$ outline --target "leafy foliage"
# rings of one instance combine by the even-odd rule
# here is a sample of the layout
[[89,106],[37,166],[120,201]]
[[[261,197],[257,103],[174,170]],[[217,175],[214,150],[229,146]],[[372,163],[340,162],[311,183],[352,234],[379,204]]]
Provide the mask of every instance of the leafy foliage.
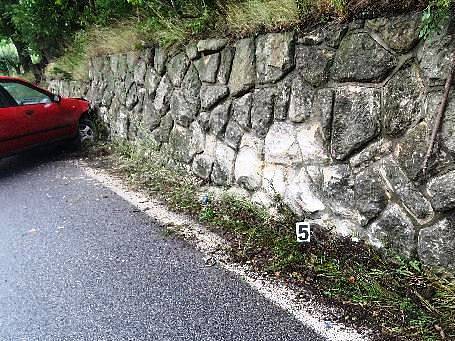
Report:
[[17,48],[19,60],[25,71],[32,65],[31,55],[35,54],[39,55],[40,67],[44,67],[52,59],[61,55],[65,52],[65,47],[72,43],[75,33],[92,25],[109,25],[115,20],[133,15],[134,7],[125,0],[1,0],[0,5],[0,38],[10,39]]
[[451,1],[452,0],[432,0],[422,14],[422,25],[420,33],[420,38],[426,38],[433,32],[439,33],[442,27],[449,17],[449,11],[448,11]]
[[27,44],[30,49],[39,53],[49,59],[58,54],[66,40],[73,32],[81,27],[79,17],[84,8],[80,5],[78,6],[67,0],[58,0],[57,3],[53,0],[23,0],[12,7],[12,19],[16,32]]
[[0,73],[6,74],[10,74],[12,72],[17,72],[19,68],[19,62],[17,52],[15,47],[10,41],[6,40],[0,40]]

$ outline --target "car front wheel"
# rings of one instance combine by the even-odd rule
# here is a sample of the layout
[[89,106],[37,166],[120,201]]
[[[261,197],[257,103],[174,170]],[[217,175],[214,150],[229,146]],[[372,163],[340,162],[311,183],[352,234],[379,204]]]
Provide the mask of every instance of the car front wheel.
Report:
[[95,142],[96,138],[96,131],[94,123],[90,120],[85,118],[80,120],[78,127],[78,143],[81,145],[92,144]]

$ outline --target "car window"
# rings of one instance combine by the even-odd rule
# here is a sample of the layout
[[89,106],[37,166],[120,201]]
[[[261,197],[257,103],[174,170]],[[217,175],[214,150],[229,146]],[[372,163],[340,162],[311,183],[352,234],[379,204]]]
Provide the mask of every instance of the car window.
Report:
[[5,97],[5,96],[2,92],[1,90],[0,92],[0,108],[5,108],[9,106],[10,106],[10,104]]
[[42,104],[46,104],[52,102],[49,96],[43,93],[25,85],[20,83],[14,82],[0,82],[0,86],[1,86],[8,92],[18,105]]

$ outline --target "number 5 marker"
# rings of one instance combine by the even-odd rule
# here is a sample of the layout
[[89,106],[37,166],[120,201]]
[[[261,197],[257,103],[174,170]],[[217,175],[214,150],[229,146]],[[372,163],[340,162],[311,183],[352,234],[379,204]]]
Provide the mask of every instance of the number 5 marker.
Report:
[[297,241],[300,243],[309,243],[310,241],[311,231],[311,227],[309,223],[301,222],[300,222],[296,224],[296,229]]

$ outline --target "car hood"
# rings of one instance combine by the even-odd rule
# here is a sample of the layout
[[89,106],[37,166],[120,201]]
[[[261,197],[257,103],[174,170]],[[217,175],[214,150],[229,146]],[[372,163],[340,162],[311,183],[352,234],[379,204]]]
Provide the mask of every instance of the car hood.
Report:
[[90,102],[84,99],[80,98],[61,98],[61,102],[60,100],[61,105],[71,110],[77,111],[86,112],[90,109]]

